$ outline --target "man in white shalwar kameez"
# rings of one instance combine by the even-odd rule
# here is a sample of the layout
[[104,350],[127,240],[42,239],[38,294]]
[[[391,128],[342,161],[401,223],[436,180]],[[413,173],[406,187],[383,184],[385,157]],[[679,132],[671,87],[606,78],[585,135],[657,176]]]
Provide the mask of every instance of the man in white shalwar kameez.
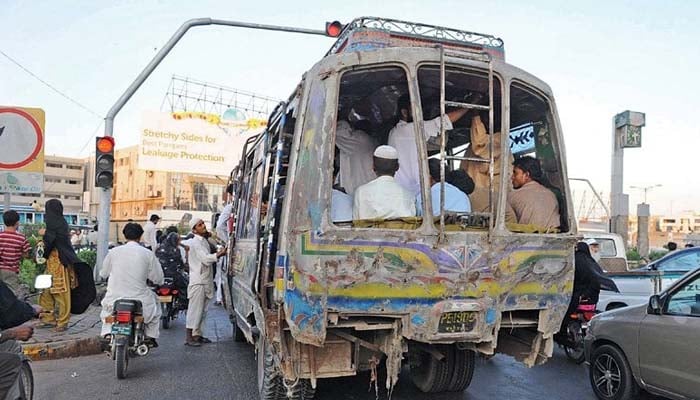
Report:
[[[411,104],[409,95],[405,94],[398,99],[397,104],[400,119],[396,125],[390,132],[388,138],[388,145],[396,149],[399,155],[399,169],[393,178],[415,197],[420,193],[419,157]],[[424,141],[434,137],[438,137],[440,133],[441,120],[439,116],[428,121],[418,120],[421,124],[420,132]],[[469,111],[465,108],[461,108],[446,113],[442,122],[447,130],[453,129],[452,123],[457,121]]]
[[400,166],[398,151],[390,146],[384,145],[376,148],[373,154],[373,168],[378,177],[374,180],[359,187],[355,192],[352,212],[353,220],[372,219],[390,219],[416,216],[415,197],[395,180],[394,175]]
[[203,328],[205,323],[208,303],[212,298],[214,293],[213,274],[213,268],[218,258],[226,254],[226,248],[221,249],[218,253],[212,254],[207,240],[204,236],[207,231],[203,219],[194,217],[191,222],[191,226],[194,237],[184,242],[189,248],[189,277],[188,296],[189,302],[186,320],[186,340],[185,345],[197,347],[204,343],[210,343],[211,340],[203,336]]
[[105,297],[101,302],[102,307],[101,318],[103,322],[101,334],[105,335],[111,333],[111,324],[105,323],[105,318],[112,314],[114,302],[119,299],[129,299],[138,300],[142,303],[146,337],[152,339],[152,343],[157,345],[154,340],[159,337],[159,325],[161,314],[161,309],[154,291],[147,286],[147,279],[156,285],[162,284],[164,280],[163,270],[153,252],[140,245],[140,241],[143,234],[143,229],[138,223],[129,223],[123,228],[123,233],[128,242],[124,245],[111,249],[104,260],[100,273],[103,279],[109,278]]

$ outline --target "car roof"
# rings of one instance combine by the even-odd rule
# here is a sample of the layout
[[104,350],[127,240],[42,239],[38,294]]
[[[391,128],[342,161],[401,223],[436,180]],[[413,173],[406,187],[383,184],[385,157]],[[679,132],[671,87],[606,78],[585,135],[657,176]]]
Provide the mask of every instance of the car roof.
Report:
[[[678,257],[685,254],[696,253],[700,253],[700,247],[694,247],[690,248],[686,248],[673,251],[666,254],[662,257],[648,264],[648,266],[655,265],[659,263],[663,262],[669,259]],[[694,270],[700,268],[699,264],[696,268],[690,270]]]

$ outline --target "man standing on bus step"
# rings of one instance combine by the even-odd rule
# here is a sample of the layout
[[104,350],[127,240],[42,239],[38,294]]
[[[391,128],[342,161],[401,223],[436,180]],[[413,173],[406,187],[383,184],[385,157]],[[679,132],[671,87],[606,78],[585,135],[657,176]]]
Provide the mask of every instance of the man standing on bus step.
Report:
[[[398,161],[400,166],[395,176],[396,181],[409,191],[414,197],[420,193],[420,187],[419,158],[415,135],[414,122],[409,94],[405,94],[398,98],[397,106],[400,120],[390,132],[388,138],[388,145],[396,149],[399,155]],[[440,116],[428,121],[422,121],[422,132],[424,141],[440,135]],[[465,115],[468,111],[465,107],[446,113],[443,123],[446,131],[453,129],[452,123],[457,121]]]
[[144,226],[143,242],[146,248],[148,248],[154,252],[154,255],[157,248],[157,225],[161,218],[156,214],[152,214],[149,219]]
[[190,226],[194,237],[184,242],[190,248],[189,255],[189,275],[188,296],[189,302],[186,319],[186,341],[184,345],[198,347],[203,343],[211,343],[210,339],[204,337],[202,332],[205,322],[208,304],[214,295],[213,274],[213,268],[218,259],[226,254],[225,247],[215,254],[211,254],[209,243],[205,237],[207,230],[204,221],[200,218],[194,217],[191,221]]
[[4,281],[13,291],[16,295],[20,295],[19,267],[21,259],[29,256],[30,246],[24,235],[18,232],[19,224],[19,214],[13,210],[8,210],[3,213],[3,222],[5,226],[5,230],[0,233],[0,280]]
[[[233,193],[234,185],[230,183],[227,187],[223,197],[225,205],[217,220],[217,223],[215,229],[218,239],[223,242],[228,246],[230,233],[229,225],[229,221],[232,217]],[[215,287],[215,301],[217,305],[222,305],[223,298],[222,271],[226,266],[227,259],[224,257],[217,262],[217,270],[214,277]]]
[[390,219],[416,216],[415,197],[395,181],[394,176],[400,165],[397,150],[390,146],[384,145],[378,147],[373,154],[374,171],[378,177],[370,182],[357,188],[354,194],[353,211],[353,220],[372,219]]

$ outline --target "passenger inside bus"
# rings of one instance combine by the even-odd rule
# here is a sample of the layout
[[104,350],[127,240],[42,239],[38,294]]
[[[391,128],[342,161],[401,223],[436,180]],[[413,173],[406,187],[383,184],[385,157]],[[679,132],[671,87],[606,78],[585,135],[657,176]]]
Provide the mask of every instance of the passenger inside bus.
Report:
[[[376,176],[372,168],[372,154],[378,144],[376,140],[365,132],[367,130],[357,129],[362,125],[362,121],[368,124],[368,120],[362,119],[358,120],[353,127],[347,120],[343,119],[338,121],[336,129],[336,137],[335,144],[340,153],[336,155],[339,160],[338,166],[340,173],[338,182],[345,190],[348,195],[352,195],[356,188],[376,178]],[[334,183],[336,179],[334,175]]]
[[[471,211],[471,204],[467,193],[450,183],[448,179],[446,179],[444,191],[445,193],[444,208],[445,212],[462,213],[467,213]],[[441,189],[440,180],[441,182],[440,160],[431,157],[428,162],[431,189],[430,189],[432,204],[433,216],[440,216]],[[418,215],[422,215],[422,197],[419,193],[416,200]]]
[[377,178],[370,182],[357,188],[354,194],[353,211],[353,220],[374,219],[390,219],[408,217],[414,217],[416,214],[415,199],[414,195],[401,186],[394,177],[400,166],[399,160],[400,156],[396,149],[391,146],[383,145],[376,148],[373,154],[373,168]]
[[[399,169],[396,174],[395,180],[409,191],[413,196],[417,195],[420,191],[419,159],[415,136],[414,123],[409,94],[403,94],[398,100],[397,105],[397,109],[399,113],[399,120],[394,128],[390,131],[388,139],[388,144],[396,149],[399,155]],[[422,131],[426,140],[439,135],[441,130],[441,119],[440,116],[423,122],[423,127]],[[445,130],[449,130],[453,128],[452,124],[464,116],[469,110],[465,108],[461,108],[446,113],[444,120]]]
[[557,232],[560,226],[559,205],[554,192],[548,188],[549,183],[543,173],[538,160],[530,156],[522,156],[513,162],[512,182],[514,190],[509,193],[508,202],[515,212],[518,224],[533,225],[548,232]]
[[[331,207],[331,218],[333,222],[351,222],[353,215],[353,197],[346,192],[345,188],[340,185],[339,183],[334,183],[332,190]],[[334,159],[333,180],[336,182],[338,178],[340,170],[340,161],[337,153]],[[374,171],[370,172],[374,175]]]

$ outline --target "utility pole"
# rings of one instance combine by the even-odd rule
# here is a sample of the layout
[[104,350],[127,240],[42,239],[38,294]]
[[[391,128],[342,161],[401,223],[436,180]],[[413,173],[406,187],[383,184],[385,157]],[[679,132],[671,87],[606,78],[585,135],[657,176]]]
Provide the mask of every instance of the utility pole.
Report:
[[641,129],[645,124],[645,114],[640,112],[634,112],[629,110],[618,114],[613,118],[612,145],[611,198],[611,210],[610,231],[619,234],[623,239],[626,245],[628,244],[629,198],[623,191],[624,149],[630,147],[641,147]]
[[[160,63],[164,59],[190,28],[197,26],[215,25],[285,32],[298,33],[335,37],[339,36],[342,31],[343,26],[337,21],[326,25],[326,30],[318,30],[252,23],[205,18],[199,18],[185,21],[136,78],[111,108],[105,118],[104,136],[113,137],[114,118]],[[94,273],[95,279],[99,280],[99,272],[108,249],[112,188],[98,188],[100,199],[98,215],[98,224],[106,229],[98,229],[97,258]]]
[[656,185],[644,186],[630,186],[630,188],[643,191],[644,195],[643,203],[637,205],[637,215],[638,219],[637,228],[637,250],[641,257],[647,258],[649,254],[649,228],[650,208],[647,202],[647,192],[654,188],[661,187],[661,184],[654,184]]

